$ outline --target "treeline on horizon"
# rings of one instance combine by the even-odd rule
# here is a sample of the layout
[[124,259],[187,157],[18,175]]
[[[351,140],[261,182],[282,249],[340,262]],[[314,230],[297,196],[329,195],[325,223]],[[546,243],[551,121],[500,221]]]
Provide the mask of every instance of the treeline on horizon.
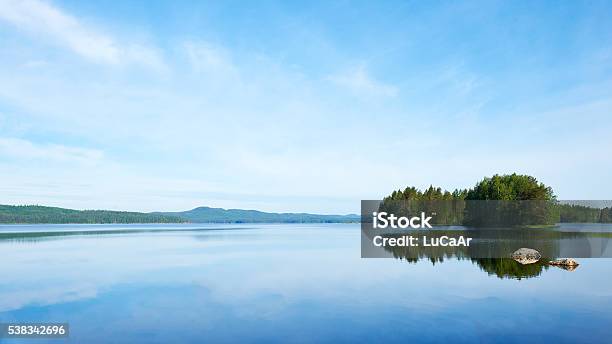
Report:
[[402,190],[394,191],[382,201],[378,210],[396,214],[414,214],[423,211],[436,214],[432,220],[433,224],[442,225],[493,226],[550,225],[557,223],[612,223],[612,208],[599,208],[577,205],[559,203],[551,187],[545,185],[532,176],[515,174],[506,175],[497,175],[485,178],[469,189],[456,189],[451,192],[438,187],[431,186],[423,191],[415,187],[407,187]]
[[612,207],[600,208],[595,208],[581,205],[567,204],[559,204],[558,206],[560,210],[560,223],[612,223]]
[[204,207],[199,207],[191,210],[179,212],[156,212],[148,213],[101,210],[77,210],[35,205],[0,205],[0,224],[127,224],[150,223],[350,223],[359,222],[360,218],[358,215],[323,215],[303,213],[270,213],[253,210],[227,209]]
[[164,223],[181,223],[187,221],[176,216],[172,216],[161,214],[120,211],[98,210],[77,210],[34,205],[0,205],[0,223],[7,224],[109,224]]
[[352,223],[359,222],[360,218],[358,215],[327,215],[303,213],[272,213],[254,210],[213,208],[209,207],[199,207],[191,210],[179,212],[166,212],[161,214],[177,216],[190,222],[197,223],[293,223],[297,224],[302,223]]

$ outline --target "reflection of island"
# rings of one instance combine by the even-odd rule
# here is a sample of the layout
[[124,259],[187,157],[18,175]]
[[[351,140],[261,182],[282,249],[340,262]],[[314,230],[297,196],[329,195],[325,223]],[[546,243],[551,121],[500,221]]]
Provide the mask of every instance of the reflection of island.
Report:
[[[610,250],[607,246],[608,239],[612,237],[612,233],[609,229],[604,232],[581,231],[589,227],[587,225],[574,225],[570,227],[561,227],[554,229],[528,229],[514,228],[502,229],[498,228],[474,230],[465,229],[418,231],[405,231],[401,233],[386,233],[384,237],[398,237],[406,234],[432,237],[464,235],[474,238],[470,246],[385,246],[377,247],[378,253],[371,251],[375,256],[382,257],[390,254],[395,258],[414,263],[425,259],[435,264],[450,259],[469,260],[475,263],[484,271],[502,278],[513,278],[518,279],[536,277],[549,267],[548,261],[563,257],[606,257],[610,256]],[[510,258],[512,252],[521,247],[531,247],[542,253],[542,257],[538,263],[523,265]],[[371,231],[362,231],[363,240],[369,243],[372,234],[381,234]],[[572,271],[576,267],[565,267],[559,266],[559,268]]]
[[548,269],[550,266],[541,260],[536,263],[524,265],[512,259],[504,258],[480,258],[471,260],[478,265],[482,270],[487,272],[490,275],[495,275],[500,278],[520,279],[527,278],[531,278],[539,276],[543,271]]
[[[475,258],[457,257],[458,260],[470,260],[475,264],[483,271],[487,272],[489,276],[495,276],[501,279],[524,279],[536,277],[542,274],[543,271],[548,270],[550,266],[541,260],[537,263],[524,265],[519,263],[512,259],[508,258]],[[415,263],[422,259],[427,259],[432,262],[432,264],[442,263],[447,259],[454,259],[452,258],[415,258],[395,257],[401,260],[404,260],[410,263]]]
[[[519,279],[536,277],[549,268],[547,264],[548,258],[545,258],[536,263],[523,265],[510,258],[486,258],[478,257],[483,252],[475,251],[472,252],[468,247],[391,247],[386,246],[385,250],[393,255],[394,258],[413,263],[423,260],[428,260],[434,265],[451,259],[464,260],[470,260],[482,270],[486,272],[491,276],[496,276],[500,278]],[[512,252],[514,245],[509,243],[507,251]],[[549,241],[548,252],[555,251]]]

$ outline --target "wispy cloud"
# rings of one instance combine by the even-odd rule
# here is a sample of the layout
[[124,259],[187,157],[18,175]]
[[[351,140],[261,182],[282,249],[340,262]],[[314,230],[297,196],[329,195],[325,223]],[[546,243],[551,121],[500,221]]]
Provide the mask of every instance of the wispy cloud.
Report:
[[[266,12],[254,5],[241,6],[242,16],[232,6],[197,4],[176,3],[136,8],[119,16],[111,3],[72,3],[69,10],[53,0],[0,0],[0,103],[0,193],[3,203],[36,203],[70,207],[145,210],[178,210],[203,205],[258,209],[274,211],[354,212],[360,198],[380,198],[391,190],[404,185],[466,187],[483,175],[516,171],[534,174],[554,187],[563,198],[608,197],[612,189],[601,184],[611,165],[595,153],[609,149],[611,82],[608,23],[588,13],[571,24],[600,22],[601,28],[584,44],[570,44],[565,33],[579,32],[569,26],[562,36],[553,36],[554,11],[517,12],[538,22],[543,18],[553,19],[552,26],[534,26],[535,33],[563,43],[563,47],[540,46],[536,57],[520,35],[509,35],[507,45],[496,44],[496,30],[516,24],[503,16],[480,21],[478,12],[473,18],[485,29],[473,32],[473,20],[448,22],[456,6],[441,5],[427,10],[427,18],[412,7],[387,26],[377,17],[350,16],[370,10],[371,5],[346,5],[345,15],[332,23],[316,15],[302,22],[303,14]],[[214,17],[167,15],[168,9],[175,13],[215,13]],[[560,170],[558,161],[568,161],[556,151],[575,157]],[[396,6],[377,5],[382,12],[397,13]],[[595,58],[584,58],[592,51],[600,52]],[[565,15],[557,24],[567,27]],[[346,39],[347,34],[364,39]]]
[[380,96],[392,97],[398,94],[398,89],[394,86],[375,79],[369,74],[365,65],[361,64],[355,68],[349,70],[338,74],[329,76],[327,79],[340,86],[345,87],[356,93],[361,95]]
[[76,18],[47,3],[36,0],[0,0],[0,20],[11,24],[18,29],[37,37],[42,37],[56,45],[64,47],[85,58],[94,62],[108,64],[137,63],[158,69],[163,67],[163,62],[160,56],[150,48],[135,44],[121,44],[111,36],[100,32],[88,26]]
[[237,71],[228,52],[222,47],[203,41],[195,42],[190,41],[185,43],[184,46],[185,51],[192,68],[197,72],[206,73],[235,74]]
[[104,155],[102,151],[93,149],[88,149],[57,144],[38,144],[27,140],[16,138],[0,138],[0,156],[6,156],[17,159],[52,161],[60,162],[64,163],[68,162],[90,164],[94,164],[100,161]]

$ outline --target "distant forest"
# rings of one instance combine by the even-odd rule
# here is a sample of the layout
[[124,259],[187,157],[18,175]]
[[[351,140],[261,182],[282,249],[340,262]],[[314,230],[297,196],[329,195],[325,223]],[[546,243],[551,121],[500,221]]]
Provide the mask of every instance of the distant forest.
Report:
[[[394,191],[382,201],[378,210],[392,212],[398,215],[404,212],[413,214],[422,211],[437,214],[430,223],[441,225],[496,226],[509,225],[552,225],[556,223],[612,223],[612,207],[599,208],[582,205],[565,204],[558,202],[552,188],[539,182],[532,176],[512,174],[485,178],[469,189],[457,189],[451,192],[432,186],[423,191],[413,187]],[[9,205],[0,205],[0,224],[60,224],[79,223],[83,224],[144,223],[346,223],[360,222],[361,217],[357,215],[324,215],[301,213],[270,213],[252,210],[228,209],[201,207],[181,212],[157,212],[149,213],[101,210],[78,210],[32,205],[13,206]]]
[[579,205],[565,204],[559,204],[558,206],[560,210],[560,222],[565,223],[612,223],[612,207],[601,208],[596,208]]
[[159,212],[148,213],[98,210],[76,210],[53,207],[37,206],[20,206],[0,205],[0,224],[107,224],[120,223],[124,224],[137,223],[263,223],[350,223],[359,222],[360,218],[358,215],[324,215],[301,213],[270,213],[252,210],[230,209],[199,207],[188,211],[163,213]]
[[101,210],[78,210],[32,205],[18,206],[4,205],[0,205],[0,223],[7,224],[67,224],[71,223],[78,224],[106,224],[121,223],[125,224],[134,223],[172,223],[187,222],[179,217],[160,214]]
[[424,191],[411,187],[394,191],[382,201],[379,210],[393,213],[397,215],[402,213],[413,214],[421,211],[437,214],[431,222],[440,225],[496,226],[511,225],[551,225],[557,223],[612,223],[612,208],[597,208],[580,205],[565,204],[558,202],[552,188],[540,182],[534,177],[526,175],[510,174],[512,175],[495,175],[489,178],[485,178],[479,182],[471,189],[456,189],[451,192],[438,187],[431,186]]
[[254,210],[232,209],[228,209],[205,207],[199,207],[188,211],[178,212],[172,212],[160,213],[166,215],[177,216],[190,222],[197,223],[353,223],[361,221],[359,215],[326,215],[302,213],[271,213]]

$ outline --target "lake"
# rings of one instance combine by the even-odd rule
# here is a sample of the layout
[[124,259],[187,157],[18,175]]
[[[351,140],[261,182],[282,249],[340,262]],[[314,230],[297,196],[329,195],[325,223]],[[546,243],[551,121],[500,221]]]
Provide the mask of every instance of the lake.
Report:
[[0,322],[68,322],[71,336],[67,339],[0,339],[10,343],[201,343],[234,342],[260,343],[289,342],[491,342],[611,342],[612,310],[612,259],[579,259],[581,265],[574,271],[539,265],[526,272],[509,260],[441,259],[360,259],[360,229],[358,224],[268,225],[190,225],[66,225],[0,226]]

